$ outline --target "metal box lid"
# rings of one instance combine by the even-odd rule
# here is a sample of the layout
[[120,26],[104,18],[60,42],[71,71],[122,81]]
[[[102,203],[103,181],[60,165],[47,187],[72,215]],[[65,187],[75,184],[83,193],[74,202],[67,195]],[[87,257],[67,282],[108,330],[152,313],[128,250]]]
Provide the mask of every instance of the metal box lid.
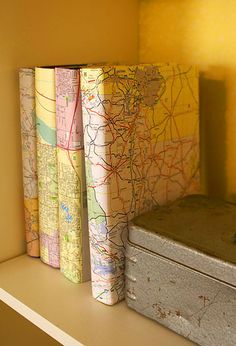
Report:
[[222,200],[210,198],[202,195],[190,195],[176,201],[170,205],[159,207],[149,212],[134,218],[129,227],[129,241],[138,246],[177,262],[229,284],[236,286],[236,205]]

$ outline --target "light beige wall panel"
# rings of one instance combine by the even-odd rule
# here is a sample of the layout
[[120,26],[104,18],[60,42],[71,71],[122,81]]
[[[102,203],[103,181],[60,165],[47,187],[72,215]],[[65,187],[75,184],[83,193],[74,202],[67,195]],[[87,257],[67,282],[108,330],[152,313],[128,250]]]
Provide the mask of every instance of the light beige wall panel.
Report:
[[112,61],[125,62],[136,62],[138,51],[137,33],[138,27],[138,0],[122,0],[118,2],[105,0],[94,1],[71,0],[67,1],[57,0],[45,1],[14,0],[1,2],[0,15],[0,93],[1,97],[0,110],[1,115],[0,138],[0,236],[0,261],[13,257],[25,251],[24,240],[23,201],[22,186],[19,109],[18,92],[18,79],[17,68],[24,66],[44,65],[53,64],[66,64],[86,62]]

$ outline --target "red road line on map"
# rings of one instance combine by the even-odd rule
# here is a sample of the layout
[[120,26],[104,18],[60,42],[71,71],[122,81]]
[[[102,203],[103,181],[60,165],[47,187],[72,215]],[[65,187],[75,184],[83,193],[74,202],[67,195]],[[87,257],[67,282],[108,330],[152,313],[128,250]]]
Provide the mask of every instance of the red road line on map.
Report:
[[48,97],[41,93],[36,89],[35,88],[36,93],[37,93],[44,98],[45,98],[51,101],[56,101],[56,100]]
[[106,116],[101,114],[100,114],[92,109],[92,108],[85,107],[86,110],[90,110],[89,111],[94,113],[101,117],[106,118],[104,119],[108,120]]

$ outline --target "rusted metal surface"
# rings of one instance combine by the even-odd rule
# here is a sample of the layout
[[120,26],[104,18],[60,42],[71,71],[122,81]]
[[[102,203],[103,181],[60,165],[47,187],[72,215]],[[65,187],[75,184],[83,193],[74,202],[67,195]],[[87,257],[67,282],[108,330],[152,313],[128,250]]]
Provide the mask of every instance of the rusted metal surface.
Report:
[[236,244],[234,239],[236,227],[236,206],[222,201],[209,199],[203,196],[189,196],[168,207],[163,207],[135,219],[130,227],[129,236],[130,241],[127,246],[126,255],[126,299],[128,306],[160,323],[191,340],[201,345],[212,346],[232,346],[236,344]]

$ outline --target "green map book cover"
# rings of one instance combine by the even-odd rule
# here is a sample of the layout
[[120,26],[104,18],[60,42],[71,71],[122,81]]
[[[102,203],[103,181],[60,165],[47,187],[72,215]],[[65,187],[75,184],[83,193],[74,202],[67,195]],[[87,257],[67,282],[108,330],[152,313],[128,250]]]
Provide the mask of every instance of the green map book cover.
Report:
[[106,304],[112,305],[124,298],[124,272],[125,246],[129,221],[135,216],[152,209],[156,206],[166,204],[182,196],[199,191],[199,115],[198,92],[198,69],[194,66],[187,66],[171,63],[165,64],[146,64],[142,65],[93,67],[81,69],[81,88],[87,189],[91,260],[93,297]]
[[36,106],[37,128],[37,156],[38,178],[39,217],[40,249],[40,257],[43,262],[57,268],[60,267],[58,219],[58,186],[57,163],[56,132],[56,104],[55,81],[55,73],[54,68],[46,68],[36,67],[35,72],[35,92]]

